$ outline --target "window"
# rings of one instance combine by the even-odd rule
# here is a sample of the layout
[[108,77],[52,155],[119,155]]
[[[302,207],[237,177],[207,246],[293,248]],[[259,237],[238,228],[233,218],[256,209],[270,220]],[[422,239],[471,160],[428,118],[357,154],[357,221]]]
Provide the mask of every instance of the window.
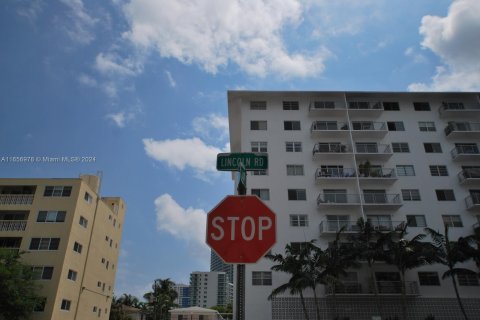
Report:
[[34,274],[34,278],[37,280],[48,280],[52,278],[54,268],[53,267],[45,266],[34,266],[33,268],[32,266],[32,271]]
[[70,310],[71,302],[70,300],[63,299],[61,303],[61,310],[69,311]]
[[288,131],[301,130],[300,121],[284,121],[284,130]]
[[297,227],[307,227],[308,225],[308,215],[305,215],[294,214],[290,215],[290,226]]
[[84,200],[88,203],[90,204],[91,203],[93,198],[92,197],[88,192],[85,192],[84,196]]
[[392,143],[392,148],[394,153],[409,153],[409,147],[408,143]]
[[460,286],[479,286],[479,284],[478,275],[474,273],[462,272],[461,272],[457,274],[457,279]]
[[426,227],[426,220],[424,215],[408,215],[406,216],[407,220],[407,223],[409,227]]
[[250,124],[250,129],[253,130],[267,130],[267,121],[251,121]]
[[383,106],[385,111],[398,111],[400,110],[399,103],[397,102],[383,102]]
[[302,142],[286,142],[286,152],[302,152]]
[[268,286],[272,285],[272,273],[269,271],[253,271],[252,274],[252,285],[257,285]]
[[424,143],[424,148],[426,153],[442,153],[441,143]]
[[97,306],[93,306],[93,308],[92,312],[95,312],[96,314],[97,310]]
[[287,175],[292,176],[303,176],[304,174],[304,166],[302,165],[286,165],[287,173]]
[[415,176],[414,166],[412,165],[397,165],[396,167],[397,175],[400,176]]
[[66,213],[65,211],[39,211],[37,219],[37,222],[64,222]]
[[60,238],[32,238],[31,241],[30,245],[29,250],[57,250],[59,245]]
[[299,110],[299,102],[297,101],[283,101],[283,110]]
[[265,200],[270,200],[269,193],[269,189],[251,189],[251,194],[253,195],[257,195],[260,199]]
[[101,287],[102,286],[102,282],[101,281],[97,281],[97,287]]
[[420,201],[421,199],[420,194],[418,189],[403,189],[401,190],[402,194],[402,199],[405,201]]
[[450,109],[461,110],[465,108],[463,103],[461,102],[442,102],[442,106],[447,107],[445,108]]
[[304,189],[288,189],[288,200],[306,200],[306,190]]
[[418,272],[419,284],[422,286],[440,286],[440,282],[439,280],[438,273],[436,272]]
[[267,151],[267,142],[251,142],[251,151],[254,152],[259,152],[266,153]]
[[435,123],[433,122],[418,122],[420,132],[435,132],[436,130]]
[[80,216],[79,221],[79,223],[82,227],[87,228],[88,222],[89,221],[82,216]]
[[47,298],[46,297],[42,297],[38,299],[37,298],[33,311],[36,312],[43,312],[45,310],[46,302]]
[[463,224],[461,220],[460,215],[442,215],[443,224],[451,228],[459,227],[463,227]]
[[75,242],[73,248],[74,251],[79,253],[83,252],[82,251],[83,246],[77,242]]
[[73,270],[69,269],[67,277],[69,280],[76,281],[77,277],[77,272]]
[[333,101],[314,101],[314,109],[334,109],[335,107],[335,102]]
[[250,110],[266,110],[267,106],[267,105],[266,101],[250,101]]
[[455,196],[453,190],[449,189],[438,189],[436,190],[435,190],[438,201],[455,201]]
[[399,121],[397,122],[387,122],[387,126],[389,131],[405,131],[405,130],[403,122]]
[[47,186],[45,187],[44,196],[47,197],[69,197],[71,194],[72,187],[70,186]]
[[417,111],[430,111],[430,106],[428,102],[415,102],[413,103],[414,107],[414,110]]
[[444,165],[430,165],[429,167],[431,175],[432,176],[448,176],[448,171],[446,166]]

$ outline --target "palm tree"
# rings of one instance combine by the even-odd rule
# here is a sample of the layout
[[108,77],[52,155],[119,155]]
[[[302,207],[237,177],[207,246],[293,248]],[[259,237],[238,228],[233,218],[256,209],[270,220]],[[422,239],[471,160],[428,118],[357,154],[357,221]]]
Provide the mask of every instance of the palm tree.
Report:
[[402,311],[403,319],[407,320],[406,291],[405,275],[407,271],[424,265],[433,263],[435,260],[433,247],[430,243],[421,241],[427,236],[424,234],[418,234],[409,240],[404,237],[406,234],[407,224],[404,224],[404,226],[399,233],[395,231],[390,232],[383,240],[388,248],[386,252],[386,259],[387,263],[396,266],[400,275],[402,302]]
[[474,274],[476,273],[468,269],[455,267],[456,264],[467,261],[470,257],[465,250],[465,238],[459,238],[457,242],[450,241],[448,234],[448,225],[445,223],[445,229],[443,234],[430,228],[426,228],[424,229],[431,238],[435,247],[435,257],[437,262],[446,266],[447,266],[448,270],[442,274],[442,279],[449,277],[451,278],[459,306],[465,319],[468,320],[468,318],[460,297],[455,277],[463,273],[470,274]]
[[381,239],[381,234],[375,230],[370,220],[365,221],[362,217],[357,220],[356,225],[359,231],[349,237],[353,244],[353,248],[358,258],[362,261],[366,261],[370,273],[370,277],[373,282],[373,288],[374,298],[378,315],[381,315],[380,304],[378,297],[378,287],[375,278],[374,265],[376,262],[385,260],[385,254],[382,242],[377,240]]
[[272,254],[267,255],[266,257],[276,263],[271,268],[272,271],[278,271],[286,273],[290,275],[290,279],[285,283],[274,289],[268,298],[270,300],[276,296],[287,291],[292,295],[299,294],[304,314],[306,320],[310,320],[304,299],[303,292],[308,286],[308,280],[302,272],[302,267],[306,264],[305,257],[295,250],[294,251],[289,243],[285,248],[285,255],[279,254],[272,255]]
[[173,289],[174,283],[168,278],[166,279],[156,279],[152,287],[152,292],[145,293],[144,297],[149,303],[153,310],[153,315],[154,319],[159,320],[164,320],[168,319],[168,310],[176,306],[177,306],[174,302],[178,295],[176,291]]

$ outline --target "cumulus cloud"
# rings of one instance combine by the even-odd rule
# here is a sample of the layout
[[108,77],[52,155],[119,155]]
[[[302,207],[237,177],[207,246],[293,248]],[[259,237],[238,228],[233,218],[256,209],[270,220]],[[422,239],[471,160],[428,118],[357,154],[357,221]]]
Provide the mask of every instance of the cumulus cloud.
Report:
[[228,136],[229,132],[229,127],[228,118],[215,114],[211,114],[205,117],[197,117],[192,121],[192,125],[195,132],[199,134],[203,137],[209,139],[215,139],[221,141],[226,140]]
[[209,173],[216,173],[216,158],[218,153],[225,152],[219,148],[205,144],[201,139],[195,137],[190,139],[185,139],[161,140],[157,141],[153,139],[143,139],[144,148],[147,155],[153,159],[158,161],[167,163],[169,166],[174,167],[179,170],[183,170],[188,167],[191,168],[200,174]]
[[123,35],[139,47],[158,51],[162,57],[172,57],[186,64],[197,64],[207,72],[214,74],[221,68],[233,63],[246,73],[262,77],[268,74],[275,74],[285,77],[303,77],[319,75],[324,69],[324,61],[329,55],[329,51],[321,46],[314,52],[289,52],[282,38],[282,29],[288,25],[296,27],[302,23],[302,15],[304,8],[300,0],[276,0],[272,1],[238,0],[227,1],[221,0],[197,0],[187,1],[165,0],[132,0],[122,8],[132,28]]
[[414,83],[409,86],[409,90],[423,90],[446,91],[450,90],[471,91],[476,91],[480,90],[480,50],[480,42],[478,39],[480,32],[480,2],[477,0],[455,0],[450,6],[447,16],[443,17],[427,15],[422,18],[420,29],[420,33],[423,37],[422,46],[430,50],[440,57],[444,65],[437,68],[430,84],[422,83]]
[[82,44],[88,44],[94,40],[95,38],[93,30],[94,25],[96,24],[98,20],[89,15],[86,10],[82,0],[59,0],[70,9],[68,16],[68,22],[65,26],[65,31],[70,38],[75,41]]
[[158,230],[166,232],[172,235],[176,238],[201,247],[206,247],[205,241],[206,219],[206,212],[202,209],[196,209],[191,207],[185,208],[181,207],[169,194],[164,194],[155,199],[155,204],[157,227]]

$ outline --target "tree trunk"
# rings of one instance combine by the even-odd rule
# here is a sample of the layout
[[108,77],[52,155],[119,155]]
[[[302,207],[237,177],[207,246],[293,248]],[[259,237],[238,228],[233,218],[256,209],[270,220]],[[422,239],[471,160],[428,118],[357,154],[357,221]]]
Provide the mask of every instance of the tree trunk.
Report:
[[452,274],[451,279],[452,277],[452,281],[456,295],[457,300],[461,310],[464,316],[465,320],[469,320],[468,319],[466,312],[462,303],[461,300],[458,290],[454,274]]
[[401,286],[402,304],[402,316],[403,320],[407,320],[407,312],[406,297],[405,278],[404,272],[400,272],[401,282]]
[[375,303],[377,311],[377,315],[380,316],[382,315],[381,312],[379,299],[378,294],[378,288],[377,283],[375,277],[375,273],[373,269],[373,265],[369,263],[370,273],[371,278],[373,282],[374,296]]
[[306,307],[304,297],[302,291],[300,291],[300,297],[303,310],[305,316],[305,320],[309,320],[308,311]]
[[317,320],[321,320],[320,315],[319,307],[316,293],[316,287],[313,288],[314,299],[315,303],[316,311]]

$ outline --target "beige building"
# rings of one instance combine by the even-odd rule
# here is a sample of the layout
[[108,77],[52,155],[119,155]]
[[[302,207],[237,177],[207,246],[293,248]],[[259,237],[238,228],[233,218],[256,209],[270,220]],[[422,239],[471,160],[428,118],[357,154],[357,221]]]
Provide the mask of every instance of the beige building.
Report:
[[37,306],[32,318],[36,320],[51,319],[108,319],[116,274],[125,209],[125,204],[120,197],[99,197],[100,177],[92,175],[83,175],[79,178],[67,179],[0,179],[0,246],[27,252],[22,256],[25,262],[32,265],[38,276],[38,282],[41,286],[40,295],[45,297],[45,303]]

